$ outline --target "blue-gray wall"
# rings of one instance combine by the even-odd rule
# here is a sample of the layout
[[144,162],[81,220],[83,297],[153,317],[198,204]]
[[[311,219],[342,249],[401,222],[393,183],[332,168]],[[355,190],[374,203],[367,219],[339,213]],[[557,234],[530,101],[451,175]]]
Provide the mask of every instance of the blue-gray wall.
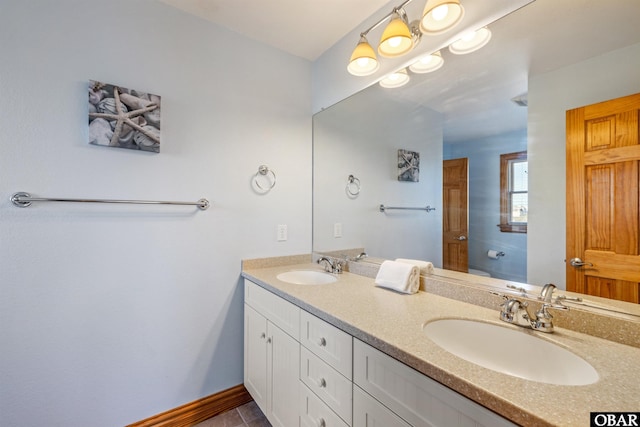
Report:
[[[500,155],[503,154],[527,150],[527,130],[521,131],[453,144],[444,144],[444,160],[468,157],[469,179],[469,267],[488,272],[493,277],[526,283],[527,265],[527,234],[501,232],[497,226],[500,222]],[[488,257],[486,252],[491,249],[504,252],[505,256],[496,260]]]

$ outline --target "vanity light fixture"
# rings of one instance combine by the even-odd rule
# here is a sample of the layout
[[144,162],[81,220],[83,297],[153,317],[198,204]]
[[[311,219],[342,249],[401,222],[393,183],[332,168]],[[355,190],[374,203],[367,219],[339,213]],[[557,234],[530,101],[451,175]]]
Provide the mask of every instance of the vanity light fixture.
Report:
[[390,22],[385,28],[382,35],[378,48],[378,53],[382,56],[390,58],[401,56],[413,49],[414,45],[414,40],[411,29],[409,27],[408,19],[405,11],[401,8],[396,8],[393,12]]
[[401,56],[412,50],[419,41],[422,34],[419,27],[419,22],[415,21],[410,24],[404,7],[414,0],[406,0],[384,17],[360,34],[360,40],[352,54],[347,69],[352,75],[359,76],[366,76],[374,73],[378,68],[379,64],[371,47],[366,38],[367,34],[389,19],[390,21],[384,30],[378,48],[378,53],[382,56],[391,58]]
[[443,66],[444,62],[440,50],[431,54],[421,56],[413,63],[409,67],[410,71],[419,74],[427,73],[435,71],[439,69]]
[[406,69],[402,69],[385,76],[379,83],[381,87],[388,88],[397,88],[405,85],[410,81],[410,77]]
[[486,45],[491,40],[491,32],[486,26],[475,31],[467,33],[460,39],[450,45],[449,48],[450,52],[454,54],[467,54],[478,50]]
[[420,29],[424,34],[433,35],[440,34],[456,26],[462,19],[464,15],[464,9],[458,0],[428,0],[425,6],[420,24]]
[[359,42],[352,54],[348,67],[347,67],[350,74],[357,76],[367,76],[372,74],[379,69],[379,64],[375,52],[367,40],[365,35],[362,34]]

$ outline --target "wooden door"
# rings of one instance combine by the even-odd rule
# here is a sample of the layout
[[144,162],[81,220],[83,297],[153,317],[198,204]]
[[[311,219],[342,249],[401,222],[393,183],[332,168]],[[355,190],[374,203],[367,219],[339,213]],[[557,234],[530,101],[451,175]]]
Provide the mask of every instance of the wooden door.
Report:
[[445,160],[443,164],[443,268],[463,272],[468,272],[468,158]]
[[[639,231],[640,210],[639,193],[639,172],[640,154],[639,135],[640,93],[567,111],[566,117],[567,133],[567,233],[566,262],[567,290],[632,302],[639,303],[640,270]],[[579,258],[586,265],[573,267],[571,259]]]

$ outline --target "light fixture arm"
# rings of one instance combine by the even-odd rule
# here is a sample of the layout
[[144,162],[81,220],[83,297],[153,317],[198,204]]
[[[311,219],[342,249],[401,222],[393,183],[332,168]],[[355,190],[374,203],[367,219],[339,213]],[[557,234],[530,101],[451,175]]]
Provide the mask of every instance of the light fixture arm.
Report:
[[407,15],[403,8],[414,0],[405,0],[404,2],[397,6],[390,12],[373,25],[360,34],[361,37],[367,35],[371,31],[378,27],[387,20],[392,17],[394,13],[398,13],[403,19],[407,20]]

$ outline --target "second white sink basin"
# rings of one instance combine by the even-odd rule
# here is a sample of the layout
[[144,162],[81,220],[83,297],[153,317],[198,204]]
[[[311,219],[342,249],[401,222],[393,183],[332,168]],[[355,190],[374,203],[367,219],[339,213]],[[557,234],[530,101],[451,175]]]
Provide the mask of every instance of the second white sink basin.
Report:
[[566,349],[551,342],[528,333],[484,322],[460,319],[443,319],[424,324],[423,330],[427,337],[447,351],[465,360],[492,370],[520,378],[549,384],[578,386],[595,383],[599,378],[598,373],[588,362]]
[[277,275],[277,279],[288,283],[302,285],[319,285],[333,283],[337,281],[336,277],[328,273],[314,270],[292,270]]

